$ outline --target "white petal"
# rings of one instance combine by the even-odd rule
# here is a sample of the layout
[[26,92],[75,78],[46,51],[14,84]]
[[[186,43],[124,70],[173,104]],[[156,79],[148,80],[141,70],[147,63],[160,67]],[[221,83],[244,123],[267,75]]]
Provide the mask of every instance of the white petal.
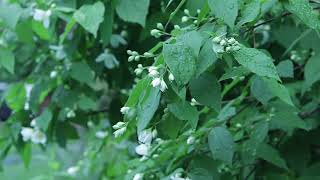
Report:
[[138,145],[135,149],[136,153],[139,155],[145,156],[148,155],[149,150],[149,146],[145,144],[142,144]]
[[152,141],[152,133],[151,129],[146,129],[148,130],[144,130],[139,133],[138,138],[139,142],[145,144],[150,144]]

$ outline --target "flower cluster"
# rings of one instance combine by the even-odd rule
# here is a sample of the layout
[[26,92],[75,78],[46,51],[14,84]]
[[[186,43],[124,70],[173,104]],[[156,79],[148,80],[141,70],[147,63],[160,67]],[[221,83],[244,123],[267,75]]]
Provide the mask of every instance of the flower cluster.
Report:
[[[152,80],[151,85],[154,87],[159,87],[162,92],[163,92],[168,88],[167,85],[163,79],[163,77],[161,77],[159,71],[158,72],[158,67],[152,66],[148,69],[149,74],[148,75],[152,78],[154,79]],[[170,77],[169,79],[175,80],[174,79],[173,75],[169,75]]]
[[[113,133],[116,138],[122,135],[126,132],[127,129],[126,124],[125,122],[117,122],[116,124],[112,126],[115,131],[114,133]],[[124,107],[122,108],[126,108],[128,107]]]
[[47,140],[46,135],[40,130],[36,124],[36,120],[34,119],[33,119],[30,124],[31,127],[22,127],[22,128],[20,132],[22,136],[24,142],[31,140],[31,142],[35,143],[36,144],[45,144]]
[[142,54],[144,55],[140,55],[137,51],[127,50],[127,54],[131,56],[128,57],[128,61],[131,62],[134,60],[135,61],[139,61],[141,57],[148,58],[154,57],[154,54],[149,52],[146,52]]
[[[189,21],[189,20],[193,20],[194,19],[193,23],[196,24],[198,23],[198,21],[196,17],[191,16],[189,10],[188,9],[184,9],[184,14],[186,15],[182,16],[181,21],[183,23],[185,23]],[[199,8],[197,11],[197,14],[200,14],[201,10]]]
[[227,53],[234,51],[237,51],[241,49],[239,42],[232,37],[230,38],[224,38],[219,36],[212,38],[212,42],[213,42],[215,46],[213,47],[215,52],[220,53],[228,52]]
[[155,130],[148,129],[141,131],[138,135],[138,140],[140,144],[135,148],[136,153],[139,155],[144,156],[141,158],[145,159],[149,154],[151,147],[152,140],[157,137],[157,131]]

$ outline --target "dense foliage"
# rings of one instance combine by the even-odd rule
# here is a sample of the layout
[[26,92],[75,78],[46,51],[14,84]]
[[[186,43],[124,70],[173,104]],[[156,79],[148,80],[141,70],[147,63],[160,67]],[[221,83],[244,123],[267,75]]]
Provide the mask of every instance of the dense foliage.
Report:
[[[319,17],[320,1],[294,0],[77,0],[0,0],[0,54],[2,101],[0,131],[0,156],[4,173],[13,155],[18,153],[26,168],[32,168],[31,164],[37,161],[34,157],[41,153],[48,157],[48,170],[34,175],[33,179],[165,179],[169,180],[258,179],[320,179],[320,131],[319,126],[320,82],[320,21]],[[71,152],[62,158],[59,153],[63,148]]]

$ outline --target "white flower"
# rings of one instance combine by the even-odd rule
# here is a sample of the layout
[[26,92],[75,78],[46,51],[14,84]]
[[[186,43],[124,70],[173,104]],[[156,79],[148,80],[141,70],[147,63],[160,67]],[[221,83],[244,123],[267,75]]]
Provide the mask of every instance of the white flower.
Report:
[[31,139],[33,135],[34,131],[32,128],[26,127],[22,127],[22,129],[20,133],[21,133],[23,140],[23,141],[27,141]]
[[184,23],[188,21],[190,19],[186,16],[183,16],[181,20],[182,23]]
[[45,144],[47,139],[45,134],[39,130],[35,129],[37,130],[34,130],[33,135],[32,133],[31,141],[36,144],[42,143],[40,144]]
[[143,176],[145,176],[141,173],[138,173],[134,175],[133,180],[143,180]]
[[73,167],[69,167],[67,170],[67,173],[72,176],[75,176],[78,171],[79,171],[79,167],[77,166],[71,166]]
[[138,134],[138,139],[140,143],[146,144],[150,144],[152,141],[153,136],[152,133],[151,129],[147,129],[142,131]]
[[116,138],[122,135],[126,132],[126,127],[123,127],[117,130],[113,133]]
[[164,80],[161,80],[160,86],[160,90],[163,92],[168,88]]
[[127,107],[125,106],[121,108],[120,111],[123,115],[124,113],[124,115],[129,113],[130,109],[130,107]]
[[26,94],[27,99],[31,98],[30,97],[33,86],[33,84],[25,84],[25,88]]
[[189,136],[187,140],[187,144],[190,145],[192,145],[195,141],[195,137],[193,136]]
[[55,78],[57,75],[57,71],[51,71],[50,74],[50,78]]
[[156,138],[158,134],[157,130],[155,128],[152,132],[152,138]]
[[160,78],[156,78],[151,82],[153,83],[151,83],[153,87],[156,87],[160,86],[161,82],[161,79]]
[[112,126],[114,130],[115,129],[116,130],[122,128],[125,124],[126,123],[119,121],[121,122],[117,122],[116,124]]
[[68,117],[66,118],[72,118],[76,116],[75,112],[73,110],[69,110],[71,111],[68,111],[66,116]]
[[32,127],[36,127],[37,126],[36,123],[36,119],[33,119],[30,123],[31,128]]
[[136,75],[140,75],[143,71],[144,70],[140,68],[136,68],[134,71]]
[[227,44],[226,39],[225,41],[224,39],[220,41],[220,45],[223,46],[225,46]]
[[145,144],[141,144],[139,145],[135,148],[135,152],[139,155],[144,156],[148,155],[150,148],[150,146]]
[[190,105],[195,106],[200,104],[193,98],[192,97]]
[[45,28],[48,28],[50,23],[50,17],[52,13],[51,10],[44,11],[44,10],[39,9],[35,9],[33,16],[33,18],[35,21],[39,21],[42,22]]
[[231,37],[233,38],[228,39],[228,43],[232,44],[236,43],[236,42],[235,38]]
[[168,77],[168,78],[170,81],[174,81],[174,79],[175,79],[173,74],[171,72]]
[[222,41],[221,37],[218,36],[214,38],[211,40],[215,43],[220,43],[221,39]]
[[158,76],[159,74],[160,73],[156,70],[151,70],[153,71],[149,71],[149,76],[154,78]]
[[100,139],[103,139],[108,136],[108,132],[106,131],[99,131],[95,133],[95,136]]

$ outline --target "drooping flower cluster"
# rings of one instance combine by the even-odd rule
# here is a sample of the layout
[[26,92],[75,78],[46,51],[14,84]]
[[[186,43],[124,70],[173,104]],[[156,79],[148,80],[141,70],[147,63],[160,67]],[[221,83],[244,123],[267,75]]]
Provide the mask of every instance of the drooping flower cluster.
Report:
[[[116,138],[122,135],[126,132],[127,129],[126,124],[125,122],[120,122],[116,123],[116,124],[112,126],[115,131],[114,133],[113,133]],[[124,106],[123,108],[125,108]]]
[[157,137],[157,131],[154,129],[153,131],[150,127],[150,129],[146,129],[142,131],[138,134],[138,140],[140,144],[135,148],[135,150],[137,154],[142,156],[142,160],[147,159],[147,158],[150,154],[151,144],[153,139]]
[[28,142],[26,141],[32,140],[30,141],[36,144],[45,144],[47,140],[46,136],[39,128],[36,124],[36,120],[35,119],[31,121],[30,126],[32,127],[22,127],[20,133],[22,136],[23,141]]
[[213,44],[214,42],[213,50],[217,53],[222,53],[226,52],[228,53],[233,51],[237,51],[240,50],[240,43],[234,38],[233,37],[229,38],[224,38],[220,36],[217,36],[212,39]]
[[152,86],[155,87],[159,87],[162,92],[163,92],[168,88],[167,85],[163,79],[163,77],[161,77],[159,71],[158,72],[158,67],[152,66],[150,68],[149,66],[148,72],[149,72],[148,76],[152,78],[153,78],[153,79],[151,83]]

